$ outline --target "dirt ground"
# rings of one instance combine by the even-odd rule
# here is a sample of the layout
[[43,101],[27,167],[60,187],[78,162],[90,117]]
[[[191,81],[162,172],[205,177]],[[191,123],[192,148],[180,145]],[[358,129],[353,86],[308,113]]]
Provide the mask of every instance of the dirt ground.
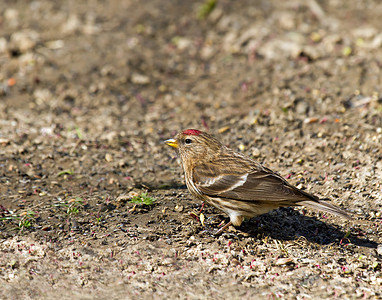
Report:
[[[382,3],[377,0],[215,1],[181,1],[94,0],[84,1],[6,1],[0,1],[0,294],[1,299],[221,299],[277,298],[294,299],[382,299],[382,294],[382,32]],[[193,199],[186,188],[176,154],[161,142],[186,127],[207,130],[233,148],[255,159],[284,176],[293,184],[349,210],[354,216],[353,221],[301,208],[280,209],[248,221],[238,228],[231,227],[219,237],[211,234],[228,217],[208,205],[203,208],[204,226],[200,218],[201,202]],[[133,203],[143,198],[146,203]]]

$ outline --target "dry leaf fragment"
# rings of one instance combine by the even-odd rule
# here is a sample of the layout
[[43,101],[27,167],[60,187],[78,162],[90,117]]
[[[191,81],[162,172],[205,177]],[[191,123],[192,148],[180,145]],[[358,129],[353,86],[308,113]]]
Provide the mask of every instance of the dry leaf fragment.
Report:
[[203,213],[201,213],[199,217],[200,221],[203,227],[204,225],[205,227],[204,220],[205,222],[205,217]]

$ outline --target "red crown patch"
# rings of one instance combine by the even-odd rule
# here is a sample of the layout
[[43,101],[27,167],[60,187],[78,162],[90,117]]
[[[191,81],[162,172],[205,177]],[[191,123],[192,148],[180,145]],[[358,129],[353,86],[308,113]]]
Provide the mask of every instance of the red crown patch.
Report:
[[192,135],[197,136],[201,134],[202,132],[198,130],[194,129],[189,129],[182,131],[182,134],[187,135]]

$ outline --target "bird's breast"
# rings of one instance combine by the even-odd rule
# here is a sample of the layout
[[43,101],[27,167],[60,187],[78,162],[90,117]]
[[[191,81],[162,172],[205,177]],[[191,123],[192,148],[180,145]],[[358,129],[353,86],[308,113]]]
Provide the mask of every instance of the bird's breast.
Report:
[[192,173],[187,176],[185,176],[186,184],[188,189],[192,195],[198,198],[203,199],[204,199],[203,195],[200,190],[199,190],[195,184],[192,179]]

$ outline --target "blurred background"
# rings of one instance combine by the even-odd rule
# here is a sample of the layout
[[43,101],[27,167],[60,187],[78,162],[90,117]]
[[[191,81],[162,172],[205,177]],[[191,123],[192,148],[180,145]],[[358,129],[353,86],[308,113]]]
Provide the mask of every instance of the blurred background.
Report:
[[[51,208],[60,205],[71,205],[71,199],[84,199],[90,214],[111,203],[117,207],[121,195],[133,191],[147,190],[161,203],[152,213],[162,217],[163,205],[191,207],[176,154],[161,143],[183,129],[192,128],[209,131],[235,150],[240,151],[277,171],[298,187],[331,199],[335,204],[346,207],[361,219],[373,222],[362,229],[377,240],[382,207],[381,185],[382,179],[382,72],[382,2],[377,0],[297,0],[285,1],[269,0],[235,1],[223,0],[175,1],[100,0],[76,1],[14,1],[2,0],[0,7],[0,217],[14,216],[18,218],[32,210],[33,231],[39,238],[46,234],[55,240],[61,227],[70,237],[70,229],[79,226],[59,218],[66,213]],[[123,206],[120,214],[115,210],[106,228],[127,218]],[[1,223],[2,238],[13,236],[9,230],[16,222]],[[85,224],[93,217],[85,215],[77,222]],[[138,211],[137,224],[148,222]],[[313,241],[318,242],[326,239],[324,233]],[[178,219],[180,211],[175,211],[171,218]],[[343,254],[350,259],[353,252]],[[95,231],[103,231],[94,224]],[[165,226],[163,235],[169,234]]]

